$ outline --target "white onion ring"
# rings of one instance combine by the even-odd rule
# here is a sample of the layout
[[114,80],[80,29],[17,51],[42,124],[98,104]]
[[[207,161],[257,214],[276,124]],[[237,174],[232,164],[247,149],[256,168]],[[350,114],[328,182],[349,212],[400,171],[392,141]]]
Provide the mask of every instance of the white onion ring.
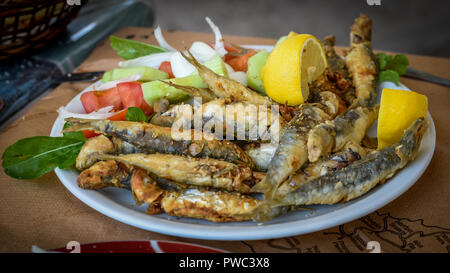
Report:
[[217,53],[222,57],[228,53],[225,49],[224,42],[222,35],[219,28],[217,27],[209,17],[206,17],[205,19],[211,28],[215,35],[215,43],[214,48]]
[[159,25],[158,25],[154,31],[154,34],[157,41],[161,47],[169,51],[178,51],[174,48],[169,44],[168,43],[163,36],[162,31]]
[[119,67],[129,67],[144,66],[148,66],[154,68],[159,68],[160,64],[165,61],[170,61],[171,56],[175,52],[166,52],[162,53],[156,53],[144,56],[129,60],[119,62]]
[[120,112],[111,112],[109,111],[113,110],[113,106],[107,106],[100,109],[96,111],[86,114],[74,113],[69,111],[63,106],[61,106],[57,111],[59,115],[58,118],[60,118],[64,119],[70,117],[86,119],[106,119],[119,113]]

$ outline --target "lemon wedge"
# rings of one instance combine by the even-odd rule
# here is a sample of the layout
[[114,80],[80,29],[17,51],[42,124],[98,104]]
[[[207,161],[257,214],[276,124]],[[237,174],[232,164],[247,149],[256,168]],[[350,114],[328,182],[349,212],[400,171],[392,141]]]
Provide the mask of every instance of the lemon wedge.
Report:
[[287,101],[288,105],[294,106],[302,103],[309,97],[309,88],[308,84],[318,78],[324,71],[327,66],[327,62],[325,53],[321,44],[313,35],[307,34],[297,34],[291,31],[286,39],[279,43],[270,54],[265,65],[261,71],[261,76],[267,95],[277,102],[283,104]]
[[426,117],[427,113],[428,105],[427,97],[416,92],[410,91],[391,89],[384,88],[382,92],[378,121],[377,133],[378,141],[378,149],[381,149],[397,143],[402,137],[406,129],[419,117]]

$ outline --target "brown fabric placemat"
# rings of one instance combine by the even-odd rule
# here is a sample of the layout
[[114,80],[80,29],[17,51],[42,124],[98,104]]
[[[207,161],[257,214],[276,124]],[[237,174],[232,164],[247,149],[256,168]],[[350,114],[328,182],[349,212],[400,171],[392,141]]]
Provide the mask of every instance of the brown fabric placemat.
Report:
[[[60,182],[53,171],[38,179],[27,181],[16,180],[7,176],[1,169],[0,174],[0,252],[29,252],[34,244],[46,249],[62,248],[70,241],[85,243],[108,241],[153,240],[173,240],[201,244],[235,252],[369,252],[366,248],[367,241],[379,241],[382,252],[450,252],[450,166],[450,135],[449,118],[450,88],[412,79],[402,78],[402,82],[411,89],[427,95],[429,100],[429,108],[435,124],[437,133],[436,149],[430,165],[424,174],[411,189],[386,206],[365,217],[340,226],[309,234],[278,239],[251,241],[214,241],[179,238],[142,230],[114,220],[92,209],[73,196]],[[49,135],[53,123],[57,117],[56,108],[66,104],[89,84],[85,83],[67,84],[61,85],[48,95],[39,101],[25,114],[4,131],[0,133],[0,152],[19,139],[39,135]],[[81,72],[113,69],[120,59],[105,40],[99,45],[85,62],[76,71]],[[450,79],[450,59],[408,55],[412,67]],[[179,48],[186,46],[197,40],[214,42],[213,35],[209,34],[173,31],[164,34],[170,44]],[[151,28],[126,28],[118,31],[117,36],[155,43]],[[225,36],[225,41],[240,44],[264,44],[273,45],[275,40],[271,39],[231,36]]]

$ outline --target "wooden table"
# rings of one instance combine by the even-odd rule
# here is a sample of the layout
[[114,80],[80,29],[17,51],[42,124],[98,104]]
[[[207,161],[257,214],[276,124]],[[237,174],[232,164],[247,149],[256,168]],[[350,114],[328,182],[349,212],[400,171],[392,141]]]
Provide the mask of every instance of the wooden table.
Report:
[[[92,209],[73,196],[60,182],[53,172],[31,181],[20,181],[9,177],[1,170],[0,177],[0,252],[29,252],[34,244],[46,249],[65,247],[70,240],[85,243],[108,241],[151,240],[170,240],[197,243],[236,252],[367,252],[365,245],[361,242],[362,238],[379,241],[383,252],[450,252],[450,128],[449,124],[450,90],[446,87],[412,79],[402,78],[402,82],[411,89],[427,95],[429,100],[429,109],[436,125],[437,141],[435,153],[430,165],[422,177],[410,190],[386,206],[367,216],[341,226],[305,235],[279,239],[252,241],[212,241],[181,238],[164,235],[139,229],[116,221]],[[49,135],[51,127],[57,116],[56,109],[60,106],[66,104],[90,83],[78,83],[76,84],[62,84],[47,96],[43,98],[21,117],[0,134],[0,150],[3,154],[4,149],[19,139],[39,135]],[[88,59],[78,68],[77,72],[108,70],[116,67],[119,58],[109,46],[109,41],[101,42]],[[408,55],[412,67],[450,79],[450,59],[412,55]],[[190,45],[193,41],[213,41],[213,35],[209,34],[178,32],[165,32],[165,36],[169,43],[179,48]],[[131,38],[155,44],[151,28],[126,28],[118,31],[117,36]],[[275,40],[271,39],[231,36],[225,36],[225,41],[240,44],[262,44],[273,45]]]

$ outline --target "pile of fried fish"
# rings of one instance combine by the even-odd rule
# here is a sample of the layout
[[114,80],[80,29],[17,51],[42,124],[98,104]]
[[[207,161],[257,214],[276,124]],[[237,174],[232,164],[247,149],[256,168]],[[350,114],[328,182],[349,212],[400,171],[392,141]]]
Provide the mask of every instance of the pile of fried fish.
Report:
[[[69,118],[65,120],[73,125],[64,131],[94,130],[103,134],[87,140],[76,161],[76,166],[81,172],[78,178],[78,185],[85,189],[99,189],[107,187],[117,187],[129,190],[137,204],[148,204],[147,214],[167,213],[168,215],[203,219],[215,222],[242,221],[265,221],[303,206],[317,204],[333,204],[357,198],[392,176],[416,156],[422,137],[428,126],[426,119],[419,118],[406,130],[401,140],[394,145],[380,150],[376,150],[376,139],[366,136],[366,131],[377,118],[379,106],[375,105],[377,68],[371,45],[371,18],[361,14],[351,27],[350,46],[344,57],[339,56],[334,49],[335,39],[331,35],[322,41],[328,62],[328,67],[322,76],[310,84],[310,95],[307,102],[295,107],[279,104],[280,122],[280,136],[277,145],[260,140],[250,141],[220,140],[191,128],[191,134],[205,134],[200,140],[177,140],[172,137],[171,127],[177,117],[177,106],[162,100],[155,105],[156,114],[149,123]],[[219,75],[197,62],[193,56],[182,55],[196,68],[209,89],[204,89],[175,85],[192,96],[202,98],[202,120],[224,119],[218,114],[226,106],[239,108],[250,104],[267,107],[269,112],[274,102],[268,97],[255,92],[237,82]],[[242,126],[234,122],[225,122],[226,126]]]

